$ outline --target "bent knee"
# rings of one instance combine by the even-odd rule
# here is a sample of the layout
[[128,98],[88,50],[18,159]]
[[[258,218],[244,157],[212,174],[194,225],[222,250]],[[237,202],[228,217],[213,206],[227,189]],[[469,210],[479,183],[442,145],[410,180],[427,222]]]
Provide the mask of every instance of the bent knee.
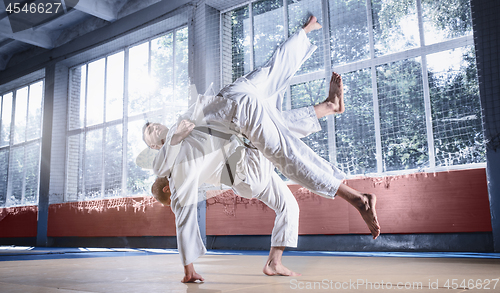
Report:
[[249,186],[252,197],[257,197],[257,198],[261,197],[270,192],[271,188],[273,188],[269,185],[271,184],[269,176],[265,176],[261,173],[255,172],[248,172],[246,177],[244,181]]
[[261,195],[266,193],[268,188],[268,182],[264,182],[267,180],[258,180],[260,181],[255,181],[250,184],[250,186],[252,197],[257,197],[257,198],[261,197]]
[[274,207],[275,212],[278,214],[285,214],[288,216],[295,216],[298,218],[299,212],[300,214],[300,209],[298,204],[294,196],[292,195],[287,197],[283,197],[278,206]]

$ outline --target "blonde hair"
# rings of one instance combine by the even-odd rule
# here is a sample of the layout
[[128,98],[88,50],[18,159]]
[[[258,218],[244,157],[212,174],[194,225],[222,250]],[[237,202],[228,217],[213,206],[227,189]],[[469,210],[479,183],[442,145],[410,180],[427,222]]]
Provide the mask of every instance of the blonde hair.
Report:
[[155,199],[161,203],[166,206],[170,206],[170,199],[171,193],[169,188],[167,188],[167,192],[163,192],[163,188],[166,186],[169,187],[169,182],[167,178],[165,177],[158,177],[153,184],[151,188],[151,192],[155,198]]

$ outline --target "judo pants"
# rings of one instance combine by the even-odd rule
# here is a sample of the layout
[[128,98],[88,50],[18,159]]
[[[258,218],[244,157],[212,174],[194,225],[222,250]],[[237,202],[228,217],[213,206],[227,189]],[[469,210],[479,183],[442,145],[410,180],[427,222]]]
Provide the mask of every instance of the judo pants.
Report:
[[214,129],[247,137],[258,150],[276,167],[288,178],[320,196],[334,198],[345,174],[329,162],[319,156],[303,142],[286,126],[281,109],[279,95],[287,86],[295,73],[302,64],[312,53],[316,47],[309,42],[304,30],[300,30],[278,48],[270,61],[263,67],[254,71],[223,88],[217,96],[202,97],[198,101],[198,106],[203,113],[203,120]]
[[223,124],[229,125],[229,130],[242,134],[249,139],[258,150],[245,149],[245,174],[250,177],[246,180],[249,186],[233,186],[234,190],[240,195],[247,197],[250,193],[253,198],[257,198],[265,203],[276,212],[275,224],[273,229],[271,246],[282,246],[297,247],[298,231],[299,208],[295,198],[286,185],[274,171],[274,165],[288,178],[320,196],[334,198],[339,187],[345,175],[333,165],[320,157],[304,143],[291,131],[282,115],[280,94],[288,85],[292,77],[306,59],[311,55],[315,48],[308,40],[304,31],[300,30],[279,47],[268,64],[262,68],[258,69],[239,79],[234,83],[225,87],[219,94],[219,98],[227,99],[225,101],[215,100],[217,105],[224,105],[222,108],[231,120]]
[[[298,237],[299,213],[299,207],[297,202],[287,185],[274,170],[274,166],[259,150],[246,147],[242,158],[233,169],[238,180],[233,185],[233,189],[238,195],[248,198],[257,198],[275,211],[276,215],[271,240],[271,246],[275,247],[278,246],[297,247]],[[285,118],[288,125],[292,125],[301,130],[301,133],[293,132],[299,136],[303,136],[320,130],[321,127],[312,106],[285,112],[288,116]]]

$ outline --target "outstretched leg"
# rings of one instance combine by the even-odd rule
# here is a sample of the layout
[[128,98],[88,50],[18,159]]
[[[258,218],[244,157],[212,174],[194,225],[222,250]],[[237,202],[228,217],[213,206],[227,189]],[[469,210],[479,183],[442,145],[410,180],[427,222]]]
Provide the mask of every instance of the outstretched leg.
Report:
[[261,68],[256,69],[245,76],[260,92],[261,98],[265,99],[276,95],[284,90],[289,83],[291,79],[300,67],[310,56],[316,50],[317,46],[311,44],[306,35],[307,33],[322,27],[317,21],[317,17],[311,16],[302,29],[297,32],[278,47],[269,61]]
[[[237,105],[233,119],[229,124],[233,130],[242,134],[250,140],[254,146],[288,178],[315,193],[326,198],[334,198],[341,185],[343,190],[346,186],[341,183],[345,176],[338,168],[322,158],[292,133],[283,120],[282,114],[275,110],[265,99],[282,90],[303,62],[310,55],[312,47],[305,34],[305,30],[301,30],[277,49],[269,66],[259,71],[252,72],[247,78],[239,79],[234,83],[223,88],[219,95]],[[349,192],[341,192],[342,196],[358,209],[375,239],[380,233],[380,228],[376,218],[375,207],[376,200],[374,196],[362,194],[352,189],[348,189]],[[330,92],[326,102],[331,103],[336,106],[335,111],[339,113],[344,110],[343,103],[342,80],[339,74],[333,74],[330,84]],[[315,22],[313,17],[306,27]]]

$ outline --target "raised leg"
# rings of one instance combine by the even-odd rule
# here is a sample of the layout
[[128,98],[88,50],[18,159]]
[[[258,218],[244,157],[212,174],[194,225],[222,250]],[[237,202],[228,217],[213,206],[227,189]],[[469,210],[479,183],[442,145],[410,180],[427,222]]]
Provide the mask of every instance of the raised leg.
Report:
[[291,79],[306,59],[315,51],[317,47],[311,43],[306,36],[307,32],[321,28],[321,26],[317,21],[316,17],[311,16],[307,24],[300,30],[288,39],[278,47],[269,61],[264,66],[249,73],[246,77],[250,81],[259,89],[263,98],[273,97],[284,90]]

